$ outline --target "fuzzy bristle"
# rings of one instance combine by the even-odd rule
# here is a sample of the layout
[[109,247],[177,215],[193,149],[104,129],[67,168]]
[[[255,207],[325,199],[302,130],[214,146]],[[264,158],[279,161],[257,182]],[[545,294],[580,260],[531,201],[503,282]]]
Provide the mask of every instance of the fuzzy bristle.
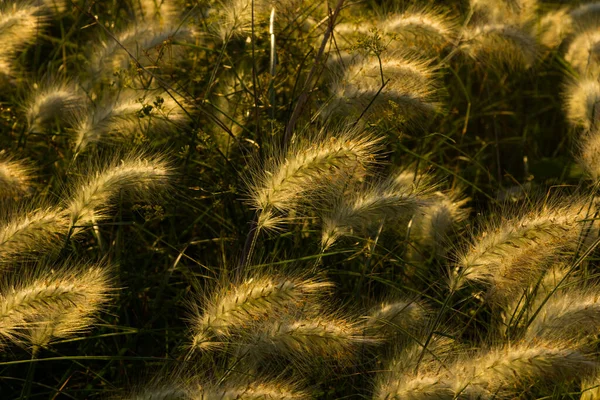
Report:
[[74,113],[83,109],[86,103],[86,99],[84,95],[74,84],[66,82],[51,83],[45,87],[35,90],[25,106],[25,112],[30,132],[41,133],[50,127],[57,123],[65,123],[69,119],[73,117]]
[[334,195],[334,204],[330,210],[325,210],[322,215],[323,229],[321,242],[324,249],[329,248],[338,238],[345,236],[358,229],[376,229],[384,221],[394,223],[403,219],[408,221],[418,209],[426,205],[431,187],[424,185],[417,187],[410,185],[403,186],[396,183],[394,179],[389,179],[366,187],[358,186]]
[[146,157],[134,155],[109,164],[99,171],[93,171],[82,178],[81,182],[74,186],[72,198],[64,205],[72,227],[83,226],[94,223],[95,219],[103,218],[119,193],[124,192],[139,198],[148,199],[156,195],[156,189],[163,189],[169,186],[172,170],[168,163],[160,157]]
[[580,246],[585,246],[585,240],[597,231],[596,225],[585,220],[592,218],[594,213],[585,202],[575,200],[569,203],[566,202],[552,206],[545,205],[531,210],[527,215],[506,220],[497,225],[488,227],[477,237],[467,250],[458,255],[458,266],[451,280],[452,288],[458,289],[468,281],[475,282],[488,282],[491,286],[490,293],[501,297],[514,290],[520,290],[531,283],[540,273],[546,262],[557,258],[561,250],[576,249]]
[[376,114],[389,107],[390,103],[394,104],[397,112],[403,117],[407,124],[419,124],[424,118],[442,110],[442,103],[443,91],[438,81],[438,74],[436,68],[432,66],[432,61],[406,54],[398,53],[377,58],[373,56],[367,57],[357,57],[343,72],[339,79],[333,81],[331,88],[334,98],[330,105],[327,114],[342,114],[350,112],[360,115],[369,107],[368,112]]
[[213,347],[214,338],[221,339],[228,337],[232,331],[238,331],[247,327],[254,321],[266,318],[279,311],[292,309],[308,298],[325,294],[331,289],[332,283],[325,281],[281,276],[277,277],[264,276],[250,279],[239,285],[233,285],[216,292],[208,301],[203,311],[197,310],[197,305],[193,305],[195,309],[192,328],[194,336],[191,350]]
[[594,77],[589,79],[573,80],[569,82],[565,89],[564,98],[565,96],[565,111],[567,119],[572,125],[582,127],[586,129],[591,129],[595,127],[600,116],[599,112],[600,96],[600,82]]
[[276,211],[289,212],[296,209],[304,201],[333,183],[342,176],[351,176],[362,173],[366,167],[373,163],[378,150],[378,140],[368,135],[348,131],[332,134],[314,141],[303,141],[291,147],[286,154],[279,157],[274,157],[266,168],[258,172],[250,185],[250,201],[254,208],[260,211],[259,227],[263,228],[273,226],[273,218],[277,218]]
[[100,142],[113,142],[126,139],[136,135],[147,135],[153,132],[161,132],[175,129],[187,120],[187,115],[182,108],[184,101],[178,96],[159,90],[138,91],[132,90],[125,90],[115,95],[102,99],[96,107],[76,116],[73,131],[73,145],[78,153],[83,151],[92,144]]
[[88,329],[93,322],[95,316],[104,306],[110,297],[110,293],[114,291],[108,269],[102,265],[73,264],[69,261],[55,270],[46,270],[36,271],[30,276],[26,274],[13,276],[3,283],[0,289],[0,337],[5,341],[30,344],[35,347],[45,347],[55,339],[66,338]]

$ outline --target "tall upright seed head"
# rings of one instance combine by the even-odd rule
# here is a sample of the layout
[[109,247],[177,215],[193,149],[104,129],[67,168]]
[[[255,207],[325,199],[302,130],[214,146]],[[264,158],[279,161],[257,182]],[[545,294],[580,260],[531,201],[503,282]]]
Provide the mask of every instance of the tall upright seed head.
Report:
[[584,134],[580,142],[579,162],[587,173],[588,173],[595,182],[600,178],[600,133],[596,127]]
[[207,302],[202,312],[194,304],[193,333],[192,350],[215,347],[214,338],[225,338],[235,331],[247,328],[253,321],[272,317],[276,312],[292,309],[312,297],[318,297],[328,292],[332,286],[331,282],[317,280],[288,277],[273,277],[265,276],[250,279],[237,286],[226,287],[214,294]]
[[505,220],[498,224],[489,224],[465,251],[458,254],[458,266],[451,280],[452,289],[458,289],[468,281],[475,282],[486,282],[491,285],[491,293],[503,297],[514,291],[519,291],[530,284],[540,276],[540,272],[547,262],[557,258],[560,252],[566,250],[573,250],[586,245],[586,239],[597,233],[597,224],[589,220],[593,218],[596,210],[584,201],[574,199],[569,202],[564,202],[554,205],[545,205],[529,211],[525,216]]
[[106,304],[114,290],[108,269],[103,265],[90,265],[68,261],[56,269],[35,271],[31,274],[11,275],[0,287],[0,340],[18,343],[28,343],[36,347],[43,347],[49,344],[52,340],[69,337],[87,329],[92,325],[96,315]]
[[303,141],[291,145],[286,154],[272,159],[265,168],[256,172],[249,188],[251,204],[260,212],[259,227],[264,228],[271,228],[276,227],[278,220],[275,212],[289,212],[297,209],[302,202],[315,195],[334,182],[340,177],[361,175],[367,167],[375,161],[379,146],[379,141],[371,136],[350,131],[344,131],[337,134],[333,134],[311,141]]

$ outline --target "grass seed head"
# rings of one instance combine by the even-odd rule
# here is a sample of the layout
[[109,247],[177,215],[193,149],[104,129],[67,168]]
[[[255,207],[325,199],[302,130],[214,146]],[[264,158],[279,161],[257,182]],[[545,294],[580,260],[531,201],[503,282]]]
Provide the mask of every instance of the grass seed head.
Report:
[[192,308],[195,315],[192,318],[193,330],[192,350],[208,348],[218,346],[218,341],[225,339],[233,332],[247,329],[256,321],[273,317],[277,312],[293,310],[310,299],[314,300],[327,293],[332,287],[331,282],[315,279],[309,279],[281,276],[263,276],[249,279],[239,285],[231,285],[217,291],[207,300],[203,310],[199,310],[197,304],[192,304]]
[[35,270],[31,273],[10,276],[2,283],[0,291],[0,336],[2,340],[18,343],[27,343],[36,347],[45,347],[54,340],[70,337],[90,328],[99,312],[106,304],[114,290],[108,267],[102,265],[68,262],[53,270],[43,269]]
[[291,145],[286,154],[274,157],[265,168],[257,171],[249,185],[250,201],[253,207],[261,212],[259,223],[259,228],[265,228],[273,225],[272,219],[277,217],[276,211],[288,213],[298,209],[300,204],[308,202],[341,177],[362,174],[367,167],[375,162],[375,158],[379,149],[379,141],[371,136],[353,131],[347,130],[334,134],[330,134],[312,141],[308,140]]

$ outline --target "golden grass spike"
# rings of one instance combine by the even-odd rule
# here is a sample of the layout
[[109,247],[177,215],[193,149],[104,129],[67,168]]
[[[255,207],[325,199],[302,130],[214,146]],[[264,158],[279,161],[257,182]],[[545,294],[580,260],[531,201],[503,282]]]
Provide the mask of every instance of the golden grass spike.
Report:
[[130,90],[123,90],[117,94],[101,99],[96,107],[76,115],[72,130],[73,138],[73,146],[78,154],[84,151],[89,145],[100,142],[117,142],[124,139],[130,139],[136,135],[147,135],[151,133],[162,132],[176,129],[188,119],[188,115],[184,111],[185,102],[179,96],[160,90],[146,90],[142,91]]
[[238,384],[226,383],[217,387],[213,386],[200,389],[199,393],[196,393],[191,396],[191,400],[280,400],[307,400],[312,398],[309,393],[299,389],[298,385],[272,380],[268,381],[260,381],[243,384]]
[[398,114],[404,118],[406,124],[421,124],[425,118],[443,110],[442,99],[444,92],[439,80],[439,73],[437,68],[433,66],[433,60],[419,57],[409,53],[396,52],[396,53],[381,55],[381,60],[375,56],[361,57],[355,57],[339,77],[332,82],[331,90],[334,97],[324,115],[354,113],[357,117],[369,107],[367,114],[377,115],[393,103]]
[[156,189],[163,189],[169,186],[171,176],[173,171],[168,162],[161,156],[152,156],[148,157],[133,154],[121,160],[116,160],[108,164],[99,170],[93,171],[82,177],[78,183],[73,186],[71,198],[65,203],[65,211],[68,215],[72,227],[78,227],[95,223],[95,219],[102,219],[114,202],[117,195],[122,192],[128,193],[136,198],[148,199],[156,196]]
[[539,59],[540,53],[540,49],[535,39],[529,32],[518,26],[504,23],[490,23],[486,24],[478,24],[466,28],[461,39],[460,48],[463,53],[475,60],[482,63],[487,63],[486,67],[499,68],[507,67],[514,69],[525,69],[531,67]]
[[499,223],[489,223],[464,251],[458,253],[458,266],[451,279],[451,287],[456,290],[468,282],[486,282],[491,286],[490,294],[501,299],[513,292],[520,292],[540,276],[547,263],[557,259],[562,251],[575,250],[579,247],[585,247],[588,240],[597,230],[597,225],[590,220],[597,211],[582,199],[573,198],[553,204],[548,204],[534,207],[523,216],[507,219]]
[[573,126],[580,127],[588,130],[596,128],[598,118],[600,118],[600,82],[595,78],[584,78],[577,80],[571,80],[566,86],[564,91],[565,105],[565,111],[567,119]]
[[59,80],[42,86],[34,85],[34,90],[24,107],[30,133],[42,133],[57,123],[65,123],[72,119],[75,113],[82,111],[88,101],[85,96],[74,83]]
[[309,200],[335,182],[339,177],[362,175],[367,167],[375,162],[375,158],[379,149],[379,141],[370,135],[359,133],[354,130],[347,130],[304,141],[291,145],[286,154],[275,157],[269,161],[266,167],[255,172],[252,180],[249,184],[250,202],[253,207],[261,213],[258,222],[259,228],[276,228],[280,221],[277,217],[277,212],[288,212],[297,210],[300,204]]
[[427,324],[430,320],[430,310],[418,301],[410,300],[390,300],[382,303],[372,308],[369,314],[363,317],[365,321],[363,324],[365,331],[371,336],[380,338],[391,339],[399,335],[410,335],[421,331]]
[[246,329],[255,321],[268,318],[281,311],[289,311],[300,305],[309,298],[318,297],[329,292],[333,285],[328,281],[281,276],[264,276],[249,279],[239,285],[225,287],[214,294],[206,302],[204,310],[199,310],[197,304],[192,304],[193,313],[192,322],[193,340],[191,346],[192,350],[210,348],[220,345],[218,341],[227,338],[233,332]]
[[346,363],[352,359],[362,344],[376,344],[379,340],[365,334],[360,324],[321,312],[316,317],[296,319],[292,317],[278,319],[256,324],[243,335],[242,353],[248,361],[252,360],[258,363],[276,355],[280,355],[295,360],[303,360],[309,362],[316,357],[338,362]]
[[39,15],[41,9],[32,3],[27,1],[12,1],[0,3],[0,43],[2,43],[1,55],[11,55],[34,42],[44,25],[44,18]]
[[422,182],[419,186],[412,185],[398,185],[394,177],[365,187],[355,184],[348,192],[346,187],[341,193],[333,193],[334,201],[332,209],[322,211],[323,228],[321,244],[324,249],[329,248],[338,239],[360,229],[376,229],[385,221],[393,223],[403,220],[407,221],[422,207],[426,205],[433,187]]
[[13,274],[0,287],[0,336],[3,341],[9,341],[21,344],[29,344],[35,347],[45,347],[54,340],[70,337],[90,328],[94,321],[96,315],[106,304],[114,290],[108,268],[104,265],[77,263],[69,260],[56,269],[45,269],[35,270],[31,273]]
[[31,186],[32,174],[32,168],[24,162],[15,160],[11,158],[2,157],[0,160],[0,199],[21,196],[27,193]]

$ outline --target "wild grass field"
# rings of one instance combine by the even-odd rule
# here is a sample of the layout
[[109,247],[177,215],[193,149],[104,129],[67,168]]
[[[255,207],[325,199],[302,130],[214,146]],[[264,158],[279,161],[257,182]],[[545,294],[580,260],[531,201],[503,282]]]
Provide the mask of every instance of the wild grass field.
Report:
[[600,399],[600,101],[600,1],[493,0],[0,0],[0,399],[239,400],[312,399]]

